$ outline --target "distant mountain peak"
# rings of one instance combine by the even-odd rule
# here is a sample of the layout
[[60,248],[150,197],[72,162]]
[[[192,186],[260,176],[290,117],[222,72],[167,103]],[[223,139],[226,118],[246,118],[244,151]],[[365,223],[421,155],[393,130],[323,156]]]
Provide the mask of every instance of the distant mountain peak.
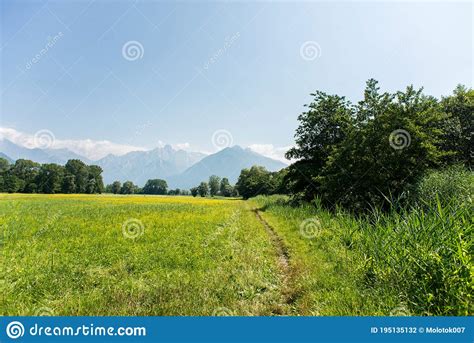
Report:
[[271,171],[277,171],[287,166],[283,163],[261,155],[248,148],[243,148],[238,145],[222,149],[215,153],[207,156],[180,174],[172,177],[168,179],[170,187],[189,188],[197,185],[202,181],[207,181],[211,175],[216,175],[220,177],[227,177],[231,183],[235,183],[242,169],[251,167],[254,165],[260,165]]

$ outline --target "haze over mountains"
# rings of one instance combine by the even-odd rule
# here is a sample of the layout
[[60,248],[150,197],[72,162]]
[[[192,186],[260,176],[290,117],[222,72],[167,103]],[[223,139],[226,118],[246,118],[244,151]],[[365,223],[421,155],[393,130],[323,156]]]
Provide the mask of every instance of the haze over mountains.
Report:
[[6,158],[11,161],[22,158],[41,163],[53,163],[64,164],[70,159],[79,159],[88,164],[95,164],[102,167],[104,182],[108,184],[116,180],[123,182],[129,180],[142,187],[148,179],[160,178],[167,180],[169,187],[187,189],[197,185],[202,181],[206,181],[210,175],[215,175],[229,178],[230,183],[235,183],[242,169],[251,167],[253,165],[261,165],[271,171],[277,171],[287,166],[283,163],[261,155],[248,148],[245,149],[239,146],[228,147],[210,155],[206,155],[199,152],[190,152],[172,147],[168,145],[147,151],[135,151],[119,156],[110,154],[105,157],[95,161],[79,155],[67,149],[30,149],[16,144],[4,138],[0,143],[0,157]]

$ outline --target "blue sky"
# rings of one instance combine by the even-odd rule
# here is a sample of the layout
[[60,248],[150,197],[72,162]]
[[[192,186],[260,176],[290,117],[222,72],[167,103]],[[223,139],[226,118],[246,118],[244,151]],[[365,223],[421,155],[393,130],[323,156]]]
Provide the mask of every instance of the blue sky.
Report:
[[[171,2],[90,0],[86,1],[1,1],[1,133],[11,138],[32,135],[43,128],[52,131],[59,146],[80,145],[86,154],[97,157],[109,151],[120,153],[139,147],[150,148],[166,143],[196,151],[215,151],[211,136],[218,130],[225,130],[231,134],[233,144],[253,147],[268,155],[279,154],[292,143],[298,116],[311,99],[309,93],[319,90],[344,95],[355,101],[360,99],[366,79],[379,79],[382,89],[392,91],[403,89],[407,85],[424,86],[426,93],[437,96],[449,94],[459,82],[472,88],[473,72],[473,5],[469,2],[392,2]],[[123,53],[124,44],[138,41],[139,59]],[[317,56],[305,56],[304,43],[315,49]],[[93,145],[100,140],[102,146]]]

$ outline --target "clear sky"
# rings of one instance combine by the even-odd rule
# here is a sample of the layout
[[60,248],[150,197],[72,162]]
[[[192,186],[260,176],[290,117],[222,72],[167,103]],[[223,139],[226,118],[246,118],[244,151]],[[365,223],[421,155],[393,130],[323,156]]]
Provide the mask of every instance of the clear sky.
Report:
[[1,11],[1,129],[11,135],[23,133],[33,134],[42,129],[50,130],[58,140],[104,140],[129,146],[150,148],[166,143],[196,151],[215,151],[212,138],[214,131],[222,129],[231,132],[233,143],[268,151],[292,145],[298,116],[311,99],[309,93],[319,90],[344,95],[355,101],[360,99],[366,79],[377,78],[383,90],[396,91],[411,83],[435,96],[448,95],[459,82],[472,88],[473,72],[473,6],[471,2],[250,2],[171,2],[91,0],[77,1],[3,1]]

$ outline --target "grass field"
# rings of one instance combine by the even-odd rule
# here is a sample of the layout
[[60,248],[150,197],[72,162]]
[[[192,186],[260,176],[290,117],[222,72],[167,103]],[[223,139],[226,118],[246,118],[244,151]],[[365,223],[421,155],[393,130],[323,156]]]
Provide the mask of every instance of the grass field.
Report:
[[3,230],[3,245],[1,314],[6,315],[24,315],[43,314],[66,315],[266,315],[282,311],[279,273],[275,260],[275,253],[265,232],[245,202],[238,200],[216,200],[185,197],[55,195],[1,195],[0,200],[0,218]]
[[359,219],[337,212],[333,213],[309,204],[298,207],[289,206],[283,197],[259,197],[248,201],[184,197],[88,195],[7,195],[0,195],[0,223],[2,227],[1,299],[0,308],[1,315],[407,315],[472,314],[472,219],[467,211],[450,212],[449,208],[440,208],[436,214],[422,213],[381,214]]
[[473,239],[474,223],[472,201],[468,199],[454,202],[444,199],[445,203],[436,200],[426,208],[403,208],[386,212],[374,211],[358,218],[339,209],[330,212],[314,203],[293,207],[288,205],[286,196],[268,197],[258,197],[252,200],[257,208],[261,208],[263,217],[275,229],[286,245],[296,274],[293,289],[298,290],[297,312],[307,314],[338,315],[472,315],[474,311],[472,300],[474,292]]

